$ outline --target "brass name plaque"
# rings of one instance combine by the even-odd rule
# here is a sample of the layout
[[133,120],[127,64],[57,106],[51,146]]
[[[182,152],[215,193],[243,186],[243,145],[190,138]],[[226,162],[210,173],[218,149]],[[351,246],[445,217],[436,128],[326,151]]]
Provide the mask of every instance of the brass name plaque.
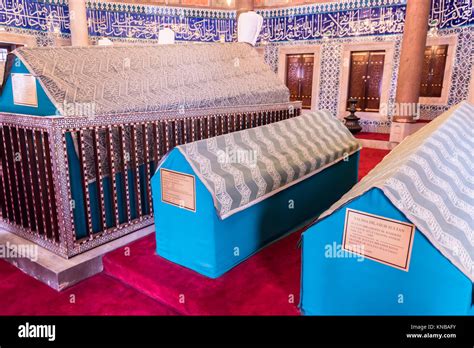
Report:
[[27,74],[13,73],[11,75],[12,81],[13,97],[13,101],[15,105],[21,105],[33,107],[38,107],[38,102],[36,84],[36,79],[32,74]]
[[413,224],[403,222],[347,208],[346,212],[343,243],[343,249],[347,251],[361,255],[365,257],[392,267],[407,271],[409,267],[415,228]]
[[162,202],[169,204],[195,212],[196,210],[196,195],[195,176],[160,168],[161,180],[161,198]]

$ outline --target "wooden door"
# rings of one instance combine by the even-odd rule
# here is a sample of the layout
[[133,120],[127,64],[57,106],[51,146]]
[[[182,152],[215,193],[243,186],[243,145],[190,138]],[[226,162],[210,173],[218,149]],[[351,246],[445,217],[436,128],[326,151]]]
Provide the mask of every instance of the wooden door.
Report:
[[314,62],[314,55],[310,54],[296,54],[287,56],[287,75],[286,84],[290,91],[290,101],[302,101],[303,108],[307,109],[311,109],[312,89]]
[[[358,111],[375,112],[379,110],[380,104],[381,90],[383,78],[383,74],[385,51],[363,51],[361,52],[352,52],[351,55],[348,98],[354,98],[358,100],[356,107]],[[347,101],[347,107],[349,107],[349,103]]]
[[312,85],[313,79],[314,59],[314,55],[303,55],[302,59],[302,63],[301,92],[302,104],[303,108],[311,109],[312,90],[313,84]]
[[293,101],[299,100],[300,92],[299,94],[300,86],[299,88],[300,81],[299,83],[300,70],[301,66],[300,65],[300,55],[288,55],[287,58],[287,79],[286,84],[290,92],[290,100]]
[[[350,70],[348,99],[353,98],[358,100],[356,107],[357,111],[365,110],[366,102],[366,87],[365,87],[367,71],[368,67],[367,67],[369,59],[369,52],[352,52],[351,57]],[[347,101],[347,108],[349,108],[349,104]]]
[[366,79],[366,100],[365,111],[370,112],[378,112],[380,105],[380,100],[382,89],[384,62],[385,52],[370,52],[369,55],[368,69]]
[[436,45],[426,47],[422,71],[422,77],[420,89],[420,96],[425,97],[441,97],[442,92],[445,68],[447,55],[448,45]]

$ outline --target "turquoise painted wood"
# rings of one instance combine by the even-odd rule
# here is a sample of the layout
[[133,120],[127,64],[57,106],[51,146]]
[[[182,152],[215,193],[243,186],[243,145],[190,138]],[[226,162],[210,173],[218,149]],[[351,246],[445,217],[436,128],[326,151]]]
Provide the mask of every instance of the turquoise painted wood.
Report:
[[11,71],[6,80],[5,85],[0,96],[0,112],[39,116],[58,116],[56,108],[47,95],[37,79],[36,80],[36,85],[38,101],[38,107],[34,107],[14,104],[11,74],[14,73],[21,73],[28,74],[30,73],[23,63],[16,57],[11,70]]
[[472,282],[431,244],[417,228],[415,233],[409,271],[403,271],[369,259],[361,259],[349,253],[338,257],[333,248],[342,245],[345,212],[347,207],[404,222],[408,222],[404,215],[387,199],[381,190],[375,188],[345,205],[343,208],[315,224],[303,233],[302,254],[301,312],[308,315],[472,315],[472,297],[473,291]]
[[[337,200],[357,182],[359,153],[352,154],[347,161],[341,161],[315,175],[223,220],[218,217],[211,195],[178,149],[173,149],[160,167],[196,176],[196,213],[162,202],[161,198],[160,171],[156,172],[152,179],[152,190],[156,232],[157,254],[171,261],[191,269],[210,278],[217,278],[237,265],[270,243],[294,231],[321,213]],[[294,209],[290,208],[292,202]]]

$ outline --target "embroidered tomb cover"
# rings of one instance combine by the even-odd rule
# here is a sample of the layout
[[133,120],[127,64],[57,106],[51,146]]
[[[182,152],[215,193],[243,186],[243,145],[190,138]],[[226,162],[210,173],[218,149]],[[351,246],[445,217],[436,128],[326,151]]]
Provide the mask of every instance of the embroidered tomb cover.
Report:
[[73,103],[93,103],[95,114],[125,113],[130,112],[183,110],[205,108],[283,103],[289,101],[289,90],[268,67],[253,47],[245,43],[213,43],[208,44],[144,45],[21,48],[13,52],[38,79],[55,106],[60,110],[64,110]]
[[352,200],[374,187],[380,188],[391,202],[420,230],[437,249],[472,280],[474,279],[474,145],[474,106],[465,101],[447,111],[401,143],[377,166],[345,195],[319,218],[322,219]]
[[333,117],[326,111],[310,112],[294,118],[259,127],[249,129],[182,145],[177,147],[186,158],[214,198],[214,203],[219,215],[222,219],[255,204],[345,158],[360,149],[359,143],[339,120]]

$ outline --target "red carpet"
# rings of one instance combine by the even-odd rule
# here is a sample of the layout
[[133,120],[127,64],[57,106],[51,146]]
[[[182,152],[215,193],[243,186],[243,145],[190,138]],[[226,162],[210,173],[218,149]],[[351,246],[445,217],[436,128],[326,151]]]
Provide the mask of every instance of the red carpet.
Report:
[[[296,247],[301,233],[297,232],[283,239],[266,248],[217,279],[209,279],[197,273],[163,259],[155,254],[155,240],[153,235],[144,238],[130,245],[130,256],[125,255],[123,248],[112,252],[104,257],[105,272],[157,300],[168,305],[183,314],[202,315],[298,315],[300,268],[300,250]],[[361,155],[360,176],[366,175],[389,151],[372,149],[363,149]]]
[[299,315],[297,307],[299,299],[300,262],[300,251],[297,247],[299,233],[295,233],[266,248],[217,279],[210,279],[192,271],[172,263],[155,255],[155,244],[154,235],[146,237],[130,245],[131,256],[125,256],[123,249],[116,250],[104,257],[105,272],[138,289],[153,298],[172,307],[182,314],[203,315]]
[[361,139],[376,140],[385,141],[389,141],[390,135],[391,134],[385,133],[380,133],[364,132],[360,132],[355,135],[356,138]]
[[175,311],[163,305],[110,277],[104,274],[100,274],[90,278],[64,291],[59,293],[46,285],[25,274],[5,261],[0,261],[0,315],[130,315],[176,315]]
[[386,150],[367,148],[363,148],[360,155],[359,170],[359,181],[372,170],[390,151]]
[[[205,315],[298,315],[300,271],[300,251],[297,247],[299,232],[281,240],[266,248],[218,279],[212,280],[163,259],[155,255],[154,236],[148,236],[129,245],[130,251],[126,256],[123,249],[119,249],[105,256],[104,261],[105,272],[84,281],[60,293],[21,272],[6,262],[0,260],[0,315],[167,315],[180,314]],[[366,175],[389,151],[364,148],[361,152],[359,177]],[[74,294],[75,303],[69,302]]]

